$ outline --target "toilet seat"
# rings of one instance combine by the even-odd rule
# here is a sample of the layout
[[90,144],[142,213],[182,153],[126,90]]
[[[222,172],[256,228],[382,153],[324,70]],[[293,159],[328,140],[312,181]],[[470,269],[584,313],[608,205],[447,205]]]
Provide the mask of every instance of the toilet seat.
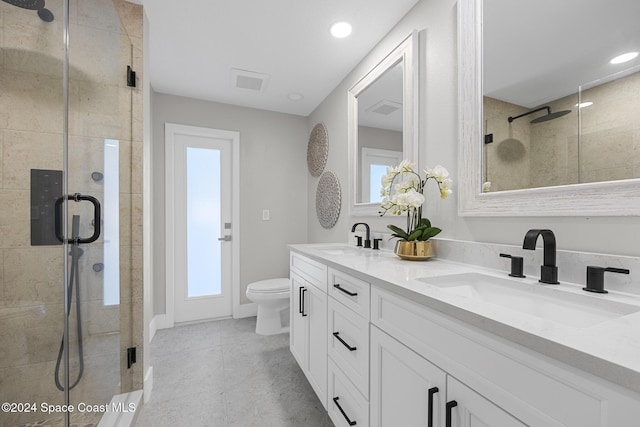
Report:
[[274,279],[269,279],[251,283],[247,287],[247,293],[288,293],[290,289],[289,279],[283,278],[276,278]]

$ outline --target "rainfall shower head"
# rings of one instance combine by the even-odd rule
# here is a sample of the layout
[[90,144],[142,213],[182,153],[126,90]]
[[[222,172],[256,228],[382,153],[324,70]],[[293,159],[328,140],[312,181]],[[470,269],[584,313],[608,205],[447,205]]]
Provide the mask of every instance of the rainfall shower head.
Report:
[[572,112],[569,110],[565,110],[552,113],[550,106],[545,106],[514,117],[508,117],[508,122],[510,123],[517,119],[543,110],[547,110],[547,114],[539,117],[530,121],[530,123],[534,124],[544,122],[558,118],[566,115]]
[[43,21],[48,22],[53,21],[54,17],[53,13],[49,9],[45,8],[45,0],[1,0],[6,3],[25,9],[32,10],[36,10],[39,16]]

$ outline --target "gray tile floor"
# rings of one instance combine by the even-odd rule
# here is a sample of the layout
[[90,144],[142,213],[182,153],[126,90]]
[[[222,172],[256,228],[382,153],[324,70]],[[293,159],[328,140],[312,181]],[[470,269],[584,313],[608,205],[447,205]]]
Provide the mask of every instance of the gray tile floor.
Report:
[[266,337],[255,334],[255,317],[243,319],[218,321],[177,327],[157,332],[151,344],[151,354],[154,376],[153,392],[150,401],[140,409],[136,425],[140,427],[208,426],[261,427],[332,427],[332,423],[289,350],[289,334]]

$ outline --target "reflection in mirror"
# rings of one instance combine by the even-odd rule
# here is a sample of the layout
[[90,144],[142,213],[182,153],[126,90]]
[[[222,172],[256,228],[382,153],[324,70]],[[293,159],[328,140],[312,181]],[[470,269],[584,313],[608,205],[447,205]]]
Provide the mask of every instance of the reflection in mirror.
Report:
[[[490,182],[490,192],[636,178],[640,178],[640,154],[637,143],[640,132],[640,123],[636,119],[640,113],[640,75],[636,66],[640,63],[640,57],[633,58],[628,62],[613,64],[608,61],[620,53],[640,50],[640,27],[636,22],[640,12],[640,2],[633,0],[590,1],[568,0],[561,2],[546,0],[525,3],[506,0],[483,0],[483,46],[484,50],[483,99],[483,131],[484,135],[482,182]],[[540,22],[545,22],[542,32]]]
[[[524,2],[505,0],[458,0],[459,84],[459,100],[458,213],[465,216],[637,216],[640,212],[640,164],[638,160],[640,127],[637,119],[640,108],[640,56],[623,63],[610,60],[618,54],[640,50],[640,28],[635,21],[640,14],[640,2],[635,0],[587,1],[576,0]],[[560,115],[555,113],[568,110],[572,112]]]
[[417,134],[415,117],[417,116],[417,61],[414,61],[413,52],[417,51],[418,36],[415,32],[406,39],[365,76],[349,90],[350,193],[352,215],[378,215],[382,175],[386,174],[387,167],[396,165],[406,158],[417,162]]
[[386,173],[387,167],[396,165],[401,162],[403,154],[403,63],[399,61],[357,96],[358,115],[358,130],[357,140],[358,178],[356,197],[356,203],[379,203],[381,199],[380,193],[381,179]]

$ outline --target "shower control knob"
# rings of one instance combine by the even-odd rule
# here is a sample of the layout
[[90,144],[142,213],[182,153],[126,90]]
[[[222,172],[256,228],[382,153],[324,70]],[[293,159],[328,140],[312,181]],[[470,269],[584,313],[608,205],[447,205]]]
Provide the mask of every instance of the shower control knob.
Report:
[[97,263],[93,264],[92,268],[94,272],[100,272],[104,270],[104,264],[102,263]]

